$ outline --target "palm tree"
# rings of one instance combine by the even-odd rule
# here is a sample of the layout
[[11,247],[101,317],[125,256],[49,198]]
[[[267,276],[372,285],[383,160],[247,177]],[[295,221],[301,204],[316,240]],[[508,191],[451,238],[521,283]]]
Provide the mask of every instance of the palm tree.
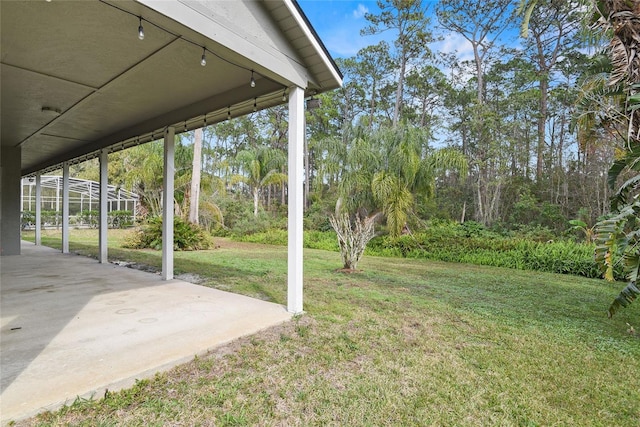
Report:
[[[611,206],[613,213],[612,217],[598,223],[596,227],[596,259],[602,266],[607,279],[613,280],[614,268],[620,261],[630,283],[624,288],[610,306],[608,312],[610,317],[621,307],[625,307],[640,295],[640,291],[636,285],[640,268],[640,204],[637,197],[640,186],[640,177],[637,173],[640,163],[640,45],[640,0],[606,0],[597,2],[588,2],[589,9],[585,15],[590,16],[590,22],[597,24],[603,35],[612,35],[607,51],[610,70],[607,83],[609,91],[601,89],[598,92],[621,97],[621,102],[606,104],[608,108],[599,112],[599,121],[594,120],[598,115],[584,112],[579,123],[583,125],[581,131],[587,139],[598,135],[593,130],[593,124],[599,124],[601,128],[608,128],[618,132],[622,155],[618,156],[609,172],[609,183],[613,188],[622,175],[630,172],[633,176],[622,184],[613,198]],[[533,10],[541,0],[521,0],[521,11],[525,11],[524,28]],[[582,107],[589,103],[582,100]]]
[[242,182],[248,185],[253,196],[254,206],[254,216],[257,217],[260,200],[264,188],[270,185],[276,184],[280,185],[285,183],[287,179],[287,174],[280,172],[281,168],[286,162],[286,156],[281,150],[265,147],[259,147],[248,150],[243,150],[237,154],[236,159],[244,175],[237,175],[234,180],[237,182]]
[[382,155],[384,161],[381,168],[374,174],[371,183],[372,196],[386,217],[389,233],[395,237],[400,235],[417,203],[426,201],[433,197],[435,190],[436,177],[440,174],[449,171],[455,171],[464,177],[467,172],[467,161],[464,155],[458,150],[446,148],[431,150],[428,145],[428,135],[423,129],[406,125],[393,128],[380,130],[375,136],[383,150]]
[[380,211],[386,216],[390,234],[396,236],[400,234],[417,203],[424,202],[434,195],[436,177],[441,173],[455,170],[463,177],[467,173],[467,162],[465,157],[460,151],[448,148],[432,149],[428,146],[429,135],[424,129],[407,125],[401,125],[393,128],[384,128],[374,131],[369,131],[362,126],[350,127],[343,131],[343,144],[345,152],[338,151],[337,156],[343,156],[341,165],[343,169],[339,186],[341,201],[348,212],[367,211]]
[[122,159],[125,172],[124,178],[125,184],[140,196],[140,200],[142,205],[151,216],[160,216],[162,211],[163,163],[163,146],[159,141],[155,141],[128,149]]
[[386,216],[389,233],[393,236],[400,235],[417,203],[426,201],[434,195],[436,177],[441,173],[454,170],[462,176],[466,176],[467,164],[465,156],[459,151],[447,148],[434,150],[428,146],[429,135],[424,129],[406,125],[372,131],[362,126],[348,126],[343,131],[341,141],[334,140],[324,143],[325,158],[323,171],[331,175],[339,172],[339,194],[335,215],[331,217],[331,223],[337,234],[345,269],[354,269],[368,242],[374,236],[373,229],[375,221],[380,214]]

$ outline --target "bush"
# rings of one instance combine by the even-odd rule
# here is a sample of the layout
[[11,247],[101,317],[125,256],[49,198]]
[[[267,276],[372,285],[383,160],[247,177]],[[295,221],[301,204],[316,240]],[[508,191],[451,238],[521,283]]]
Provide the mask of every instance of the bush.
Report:
[[93,228],[97,227],[99,223],[99,210],[84,210],[80,212],[79,217],[82,223],[89,226]]
[[108,212],[108,221],[109,225],[113,228],[126,228],[133,225],[133,212],[126,210],[117,210],[115,211]]
[[331,199],[331,203],[323,203],[317,202],[312,204],[306,211],[304,217],[304,230],[315,230],[324,232],[333,230],[329,220],[330,215],[335,211],[335,201]]
[[234,240],[251,243],[268,244],[275,245],[286,246],[288,241],[288,234],[286,230],[276,229],[271,229],[253,234],[235,235]]
[[433,225],[423,232],[394,238],[388,236],[379,236],[371,240],[365,253],[369,255],[403,257],[466,263],[585,276],[591,278],[602,277],[593,258],[594,246],[570,241],[551,241],[547,228],[528,229],[524,234],[527,238],[518,237],[512,238],[502,236],[474,224],[469,225],[450,223]]
[[61,213],[57,211],[49,210],[41,210],[41,219],[42,225],[59,226],[62,224],[61,218]]
[[[213,246],[213,239],[205,230],[198,226],[187,222],[178,217],[174,217],[174,250],[199,250],[208,249]],[[162,249],[162,219],[159,217],[155,217],[148,220],[147,224],[131,232],[125,239],[122,246],[126,248],[139,249],[148,248],[158,250]]]
[[257,218],[253,214],[253,202],[232,196],[230,197],[224,197],[217,200],[217,205],[223,214],[225,227],[212,230],[216,236],[229,236],[237,238],[247,235],[265,232],[272,229],[279,229],[286,230],[287,224],[287,219],[286,214],[280,215],[264,211],[260,211]]
[[33,211],[24,211],[22,212],[21,223],[21,228],[24,229],[32,226],[35,225],[35,212]]

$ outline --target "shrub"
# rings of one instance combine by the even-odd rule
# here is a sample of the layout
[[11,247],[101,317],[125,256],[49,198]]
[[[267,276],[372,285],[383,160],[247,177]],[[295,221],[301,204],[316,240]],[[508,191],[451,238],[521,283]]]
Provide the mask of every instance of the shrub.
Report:
[[113,228],[126,228],[133,225],[133,215],[132,211],[124,210],[118,210],[114,211],[108,212],[108,221],[109,225]]
[[324,232],[333,230],[328,217],[335,211],[335,201],[331,199],[331,203],[323,203],[317,202],[312,204],[306,211],[304,217],[304,226],[305,230],[315,230]]
[[43,225],[59,226],[61,223],[61,213],[57,211],[49,210],[42,210],[41,213],[41,220]]
[[79,213],[79,218],[82,223],[89,226],[93,228],[97,227],[99,222],[99,210],[84,210]]
[[[205,230],[198,226],[187,222],[178,217],[174,217],[174,250],[197,250],[208,249],[213,246],[213,239]],[[138,249],[149,248],[159,250],[162,248],[162,219],[159,217],[155,217],[148,220],[147,224],[131,232],[125,239],[122,246],[126,248]]]
[[22,229],[33,226],[35,223],[35,212],[33,211],[23,211],[22,214],[21,221],[21,225]]
[[465,263],[578,275],[592,278],[601,277],[593,257],[594,246],[568,241],[552,241],[547,237],[553,237],[546,228],[528,228],[523,234],[528,237],[507,238],[475,224],[466,225],[448,223],[433,225],[420,233],[392,238],[388,236],[379,236],[371,240],[365,253],[369,255],[403,257]]
[[265,231],[251,234],[246,234],[238,236],[235,236],[235,240],[244,242],[264,244],[278,245],[283,246],[287,245],[288,235],[286,230],[276,229],[270,229]]

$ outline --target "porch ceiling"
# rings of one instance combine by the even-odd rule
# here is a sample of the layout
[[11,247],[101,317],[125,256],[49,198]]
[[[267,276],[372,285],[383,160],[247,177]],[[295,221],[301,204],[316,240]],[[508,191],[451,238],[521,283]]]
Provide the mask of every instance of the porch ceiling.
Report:
[[[283,90],[293,82],[263,65],[265,61],[255,61],[239,53],[231,46],[225,46],[141,3],[133,1],[1,1],[1,142],[3,146],[20,146],[22,150],[22,174],[28,174],[132,138],[143,137],[153,140],[153,134],[168,125],[177,125],[179,130],[201,127],[204,114],[209,124],[226,119],[229,111],[233,117],[251,112],[256,101],[259,109],[282,103]],[[295,20],[296,4],[286,0],[260,3],[261,19],[267,16],[278,26],[296,55],[291,58],[293,64],[309,70],[308,92],[320,92],[340,86],[339,71],[327,67],[327,58],[318,39],[305,36],[306,27]],[[143,17],[145,40],[138,40],[139,15]],[[199,64],[205,46],[207,50],[207,63],[204,67]],[[250,87],[251,70],[255,71],[256,87]]]

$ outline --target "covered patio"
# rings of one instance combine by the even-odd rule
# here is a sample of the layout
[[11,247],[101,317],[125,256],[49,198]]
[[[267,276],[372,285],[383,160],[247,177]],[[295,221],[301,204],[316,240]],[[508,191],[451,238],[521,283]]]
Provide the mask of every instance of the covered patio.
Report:
[[194,357],[238,337],[254,333],[290,319],[292,315],[283,306],[178,280],[164,281],[157,275],[111,264],[98,264],[90,258],[62,254],[56,250],[23,242],[22,256],[3,258],[2,263],[2,352],[1,411],[3,423],[71,403],[77,398],[102,398],[106,390],[114,391],[133,385],[136,379],[148,378],[156,372],[190,360]]
[[[29,413],[77,395],[81,395],[188,358],[219,343],[264,327],[272,311],[275,324],[303,310],[303,207],[305,115],[305,98],[341,86],[342,76],[295,0],[250,1],[122,1],[94,0],[78,2],[44,1],[1,2],[1,44],[0,230],[2,313],[2,418]],[[174,135],[280,104],[288,105],[288,267],[286,308],[173,281],[173,197],[164,196],[162,277],[117,268],[108,264],[107,237],[108,166],[109,153],[159,139],[164,139],[164,195],[174,194]],[[70,165],[94,158],[100,159],[99,261],[69,255]],[[40,247],[42,222],[42,178],[46,173],[62,168],[62,254]],[[20,246],[21,180],[24,176],[35,179],[35,245]],[[153,347],[144,340],[152,335],[157,342],[175,341],[192,334],[198,346],[181,345],[181,354],[152,362],[140,352]],[[122,344],[116,355],[145,363],[122,374],[104,363],[115,359],[108,349]],[[51,388],[44,378],[70,379],[68,385],[56,385],[63,393],[55,398],[39,396],[40,391]],[[83,386],[71,379],[77,375],[101,380]],[[27,394],[33,401],[28,408],[22,405]],[[124,289],[107,280],[119,278]],[[127,298],[150,292],[136,301]],[[92,310],[96,316],[84,323]],[[91,362],[73,361],[76,356]],[[157,349],[154,354],[172,353]],[[167,329],[170,324],[183,329]]]

